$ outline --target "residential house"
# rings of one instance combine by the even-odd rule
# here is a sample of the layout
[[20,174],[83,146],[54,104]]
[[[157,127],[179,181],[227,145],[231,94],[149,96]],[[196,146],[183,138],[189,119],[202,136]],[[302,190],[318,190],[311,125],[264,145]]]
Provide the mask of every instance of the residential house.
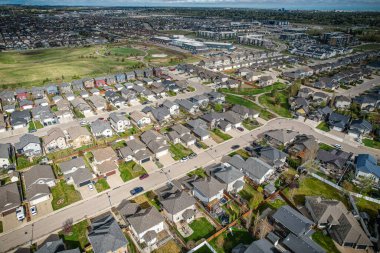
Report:
[[126,79],[125,74],[121,73],[119,73],[115,75],[116,80],[118,83],[122,83],[126,82]]
[[110,176],[115,174],[118,169],[117,160],[117,155],[115,151],[110,147],[105,147],[107,148],[103,148],[97,149],[92,151],[93,157],[93,164],[92,162],[93,168],[95,173],[101,176]]
[[94,88],[94,79],[92,78],[86,78],[82,79],[82,82],[85,88],[88,89]]
[[127,72],[126,74],[125,72],[125,76],[127,80],[128,81],[135,80],[136,78],[136,76],[134,72]]
[[361,119],[355,119],[357,120],[352,120],[352,121],[349,127],[348,134],[353,137],[358,138],[359,138],[363,136],[367,136],[371,133],[373,128],[372,127],[371,122],[370,124],[367,120]]
[[313,160],[316,156],[319,146],[314,136],[310,135],[306,135],[302,134],[297,136],[296,137],[292,143],[288,145],[287,150],[288,154],[293,157],[297,159],[300,159],[302,163],[307,162],[305,161]]
[[337,131],[343,132],[348,126],[350,119],[350,117],[336,112],[332,112],[329,117],[328,120],[329,127]]
[[37,253],[80,253],[80,249],[78,248],[67,250],[64,249],[66,248],[62,238],[60,239],[54,240],[50,240],[49,236],[47,243],[45,240],[44,244],[35,251]]
[[130,113],[130,117],[133,122],[140,128],[145,126],[151,124],[151,120],[149,116],[148,117],[145,113],[138,111],[134,111]]
[[49,107],[41,106],[37,106],[31,110],[32,115],[34,120],[39,121],[41,122],[43,126],[48,126],[53,125],[58,123],[58,118],[57,120],[56,115],[51,112]]
[[13,113],[16,109],[16,108],[15,104],[5,104],[7,105],[3,105],[2,110],[3,108],[3,112],[9,113]]
[[67,88],[67,92],[64,93],[71,93],[73,91],[77,91],[84,90],[84,85],[82,80],[74,80],[73,82],[72,80],[71,87],[72,85],[72,90],[68,90]]
[[298,134],[296,132],[283,129],[280,129],[276,130],[270,130],[264,133],[264,137],[268,142],[277,147],[283,147],[287,145],[293,141]]
[[131,127],[130,121],[123,115],[119,113],[114,112],[109,115],[109,120],[112,127],[116,132],[123,132],[127,129]]
[[351,99],[348,97],[341,95],[340,96],[336,96],[334,102],[334,106],[338,109],[346,109],[350,107],[351,103]]
[[88,145],[92,143],[92,138],[90,132],[84,127],[75,126],[71,127],[66,130],[67,132],[68,139],[72,147],[75,149],[79,148],[83,146]]
[[214,104],[221,104],[225,103],[225,95],[221,93],[213,91],[207,94],[207,95],[209,99],[210,102]]
[[272,76],[268,75],[267,76],[263,76],[259,77],[259,80],[258,85],[261,87],[266,87],[274,84],[275,81]]
[[227,164],[219,164],[211,169],[211,175],[221,182],[221,183],[225,184],[225,189],[227,192],[231,192],[236,193],[242,190],[244,185],[244,174],[239,170]]
[[73,184],[77,187],[81,187],[91,183],[93,178],[93,174],[90,172],[90,168],[87,168],[85,162],[82,157],[76,157],[76,158],[65,161],[60,163],[59,165],[60,169],[63,174],[65,179],[68,184]]
[[318,160],[320,164],[320,168],[325,171],[325,173],[329,174],[333,177],[338,178],[345,172],[345,170],[349,164],[352,156],[352,153],[348,153],[344,151],[336,149],[331,149],[333,150],[328,151],[321,149],[319,149],[317,153],[316,160]]
[[99,96],[100,94],[100,90],[96,88],[92,88],[89,92],[92,96]]
[[17,183],[10,183],[0,187],[0,217],[3,217],[10,214],[15,212],[16,208],[20,206],[21,204],[21,200],[19,190]]
[[357,104],[358,104],[361,110],[368,111],[370,112],[375,110],[375,109],[379,107],[380,103],[379,102],[379,98],[375,96],[367,95],[360,95],[362,96],[355,97],[353,101]]
[[34,99],[39,100],[37,99],[41,99],[43,98],[45,94],[44,93],[44,88],[42,87],[32,87],[31,92],[31,97]]
[[158,158],[168,154],[169,150],[169,145],[168,145],[166,140],[163,135],[153,130],[148,130],[143,133],[140,137],[143,143],[145,143],[150,150],[155,154],[156,158]]
[[67,101],[72,101],[76,98],[75,97],[74,93],[70,92],[66,93],[65,92],[65,97]]
[[109,76],[108,76],[104,79],[106,79],[106,84],[109,85],[115,85],[117,81],[115,77],[116,76],[111,75]]
[[113,136],[113,133],[112,128],[110,122],[109,122],[105,120],[98,119],[94,121],[90,124],[90,126],[92,134],[96,137],[109,137]]
[[11,164],[11,159],[13,155],[13,148],[11,144],[9,143],[4,143],[6,144],[0,143],[0,172],[2,168],[8,168]]
[[26,111],[15,111],[11,113],[10,118],[10,123],[12,127],[12,129],[18,129],[24,127],[26,127],[31,120],[31,115],[29,110],[24,110]]
[[56,127],[49,130],[46,135],[42,137],[42,142],[45,153],[48,153],[68,148],[69,146],[66,140],[64,132],[60,129],[60,128]]
[[[149,109],[152,116],[156,121],[162,125],[163,124],[167,122],[171,119],[171,115],[169,110],[165,107],[160,107],[156,108],[151,108]],[[145,112],[144,109],[143,111]]]
[[107,90],[105,93],[105,97],[108,102],[113,106],[117,108],[120,108],[126,105],[126,100],[118,94],[118,93],[111,90]]
[[179,105],[174,102],[173,102],[169,100],[165,100],[162,104],[162,106],[168,109],[171,116],[172,115],[178,115],[179,113]]
[[286,160],[288,156],[287,154],[273,147],[267,146],[269,147],[264,147],[259,150],[259,158],[268,164],[276,168],[281,168],[286,162]]
[[59,93],[58,86],[54,84],[51,84],[47,86],[46,87],[45,89],[47,94],[50,95],[58,95]]
[[105,110],[106,108],[106,101],[103,97],[99,96],[92,96],[87,99],[88,100],[90,105],[94,110],[95,111],[100,112]]
[[145,144],[144,144],[140,141],[136,139],[133,139],[126,142],[126,146],[119,149],[118,152],[120,157],[126,161],[131,161],[132,159],[136,161],[139,164],[145,163],[151,161],[151,159],[153,155],[147,148]]
[[207,179],[200,179],[192,183],[193,188],[192,191],[193,195],[203,203],[206,204],[206,205],[221,199],[223,196],[223,191],[225,187],[225,185],[214,178],[212,177],[211,177]]
[[185,111],[191,114],[194,114],[198,112],[199,110],[199,106],[193,103],[186,99],[176,99],[175,101],[179,106],[181,108]]
[[20,109],[25,110],[29,110],[33,108],[34,106],[34,105],[33,101],[26,99],[22,100],[19,103],[19,105]]
[[12,104],[16,102],[15,94],[14,91],[4,90],[0,92],[0,99],[3,106],[7,104]]
[[190,98],[189,97],[189,101],[197,105],[201,108],[206,108],[208,106],[209,102],[209,98],[207,96],[203,95],[197,95],[195,96],[194,96]]
[[49,104],[48,100],[44,98],[40,98],[42,99],[38,99],[34,100],[35,107],[36,106],[48,106]]
[[224,121],[228,122],[234,128],[236,128],[241,127],[242,123],[242,119],[240,115],[240,114],[237,113],[233,111],[228,111],[223,113],[222,112],[222,116],[224,120]]
[[88,98],[90,96],[89,91],[88,93],[85,89],[84,91],[81,91],[79,95],[83,98]]
[[28,170],[22,173],[25,186],[26,198],[29,202],[30,206],[35,205],[44,201],[48,201],[51,196],[50,188],[55,186],[56,179],[55,178],[54,173],[50,165],[35,165]]
[[159,199],[160,202],[163,209],[163,214],[171,221],[175,223],[183,221],[189,223],[193,221],[196,213],[196,209],[195,205],[196,201],[194,198],[184,191],[179,190],[175,188],[161,193]]
[[135,91],[131,89],[123,88],[121,91],[121,96],[129,103],[133,103],[137,101],[137,96]]
[[133,215],[127,218],[127,221],[132,232],[140,243],[145,243],[149,246],[153,245],[157,242],[158,234],[164,230],[164,219],[155,207],[150,207],[146,209],[141,209],[140,211]]
[[42,150],[40,138],[36,136],[29,134],[25,134],[20,137],[20,141],[17,143],[15,143],[15,148],[17,153],[20,154],[30,157],[35,156],[42,155]]
[[179,139],[184,145],[189,146],[195,144],[196,138],[191,134],[191,130],[180,124],[176,124],[171,127],[171,130],[177,133]]
[[75,110],[81,113],[86,117],[94,115],[93,114],[91,108],[82,98],[81,98],[78,97],[71,101],[70,101],[73,108]]
[[375,157],[369,154],[360,154],[356,157],[355,164],[355,175],[357,179],[364,178],[368,178],[372,179],[374,183],[378,184],[379,183],[380,175],[380,166],[379,166]]
[[107,85],[106,78],[107,77],[96,77],[98,78],[94,78],[94,81],[95,87],[99,88],[100,87],[106,86]]
[[241,119],[254,118],[258,118],[260,113],[254,110],[241,105],[235,105],[231,108],[231,112],[232,111],[238,114],[243,118]]
[[67,93],[72,92],[71,84],[69,83],[61,83],[59,86],[60,93],[63,94]]
[[202,142],[210,137],[210,134],[208,130],[207,129],[207,124],[204,120],[197,118],[199,119],[191,120],[186,123],[192,131],[196,137],[198,137]]
[[261,184],[265,182],[275,171],[273,167],[261,160],[255,157],[250,157],[246,160],[245,160],[239,155],[234,155],[227,163],[231,166],[241,171],[246,175],[254,182],[257,184]]
[[329,199],[323,199],[318,196],[305,196],[305,206],[315,223],[321,228],[327,228],[330,237],[341,246],[357,249],[365,250],[373,246],[371,241],[361,227],[359,223],[352,213],[346,209],[345,205],[341,201]]
[[129,252],[128,241],[125,236],[123,232],[119,226],[117,221],[111,213],[107,213],[93,219],[92,218],[90,228],[88,234],[88,239],[92,246],[93,253],[110,253]]

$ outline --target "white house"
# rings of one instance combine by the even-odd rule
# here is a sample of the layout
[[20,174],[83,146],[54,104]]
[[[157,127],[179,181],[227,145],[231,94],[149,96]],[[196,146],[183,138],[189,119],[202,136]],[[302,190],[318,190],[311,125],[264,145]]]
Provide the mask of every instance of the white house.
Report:
[[229,192],[233,192],[236,193],[242,190],[244,185],[244,174],[239,170],[227,164],[222,164],[212,169],[212,175],[221,182],[225,184],[225,190]]
[[202,202],[206,204],[207,204],[215,200],[220,200],[223,196],[224,184],[223,184],[211,176],[209,179],[202,180],[196,181],[192,183],[193,187],[193,195],[197,198]]
[[92,122],[90,126],[92,132],[95,137],[109,137],[113,136],[113,132],[110,123],[104,120],[98,119],[93,122]]
[[196,211],[195,203],[196,203],[195,199],[184,191],[176,191],[172,192],[165,192],[163,199],[159,200],[162,205],[165,216],[171,221],[175,223],[180,221],[184,221],[188,223],[194,220],[195,215]]
[[151,118],[144,113],[142,112],[136,111],[134,111],[130,113],[130,117],[133,122],[139,127],[142,127],[151,124]]
[[117,132],[123,132],[128,128],[131,126],[130,122],[124,115],[114,112],[109,115],[109,120],[113,129]]

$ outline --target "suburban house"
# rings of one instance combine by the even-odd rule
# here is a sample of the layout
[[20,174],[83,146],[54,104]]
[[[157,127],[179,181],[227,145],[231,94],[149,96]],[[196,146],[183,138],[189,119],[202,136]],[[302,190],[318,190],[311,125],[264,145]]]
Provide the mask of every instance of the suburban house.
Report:
[[3,217],[7,215],[15,212],[15,209],[21,205],[21,200],[19,190],[17,183],[9,183],[0,187],[0,217]]
[[57,252],[66,253],[79,253],[81,252],[79,248],[71,249],[66,249],[65,243],[64,243],[62,237],[61,239],[57,239],[51,240],[48,236],[47,241],[42,242],[45,243],[36,250],[35,253],[59,253]]
[[214,104],[221,104],[225,103],[225,95],[221,93],[213,91],[207,94],[207,95],[209,99],[210,102]]
[[92,151],[93,157],[92,165],[95,173],[102,176],[110,176],[115,174],[118,169],[117,160],[117,155],[115,151],[110,147],[105,147],[107,148],[103,148],[97,149]]
[[304,135],[304,134],[296,136],[292,143],[287,146],[287,153],[291,156],[297,159],[300,159],[302,163],[303,163],[309,160],[313,160],[316,156],[319,146],[314,136],[310,135]]
[[207,178],[209,179],[200,179],[193,182],[192,183],[193,188],[192,191],[193,195],[203,203],[207,205],[208,204],[215,201],[220,200],[223,196],[223,190],[225,189],[225,185],[214,178],[212,177]]
[[170,113],[170,115],[175,115],[179,114],[179,105],[169,100],[165,100],[162,104],[162,106],[168,109]]
[[175,223],[182,221],[189,223],[193,221],[196,213],[196,209],[195,205],[196,201],[194,198],[184,191],[179,190],[173,187],[173,189],[161,193],[159,200],[163,209],[164,215],[171,221]]
[[166,141],[165,137],[156,131],[152,130],[148,130],[143,133],[140,137],[143,143],[145,143],[150,150],[155,154],[156,158],[162,157],[163,156],[169,153],[169,146]]
[[318,196],[305,196],[305,206],[316,224],[321,228],[327,228],[329,235],[337,243],[342,246],[365,250],[366,249],[373,246],[371,241],[361,227],[359,223],[352,213],[346,209],[345,205],[340,201],[329,199],[323,199]]
[[336,149],[331,149],[333,150],[328,151],[321,149],[319,149],[317,153],[316,160],[318,160],[321,166],[320,168],[326,173],[327,173],[336,178],[339,178],[344,172],[347,166],[350,162],[351,156],[352,158],[352,153],[348,153],[344,151]]
[[261,184],[265,182],[275,171],[273,167],[261,160],[255,157],[250,157],[246,160],[245,160],[239,155],[234,155],[228,162],[228,164],[237,169],[241,171],[257,184]]
[[243,118],[241,119],[254,118],[258,118],[260,113],[254,110],[241,105],[234,105],[231,109],[231,111],[236,113],[240,115]]
[[35,121],[39,121],[41,122],[43,126],[47,126],[57,124],[58,122],[58,121],[55,115],[51,112],[49,107],[42,106],[39,106],[35,107],[31,110],[32,116]]
[[133,122],[139,127],[143,127],[147,125],[151,124],[151,120],[149,116],[148,117],[145,113],[138,111],[134,111],[130,113],[130,117]]
[[328,123],[331,129],[342,132],[347,128],[351,117],[334,112],[332,112],[329,117],[328,119]]
[[146,107],[147,111],[143,110],[144,112],[148,113],[148,109],[150,113],[155,120],[162,125],[169,121],[171,119],[171,115],[169,110],[165,107],[160,107],[156,108]]
[[375,157],[369,154],[360,154],[356,157],[355,164],[355,175],[357,179],[361,178],[362,177],[370,178],[377,184],[379,183],[380,175],[380,166],[379,166]]
[[88,184],[91,183],[92,177],[93,179],[93,174],[91,173],[89,168],[87,168],[85,163],[82,157],[76,157],[78,158],[71,159],[60,163],[59,165],[60,169],[64,176],[67,183],[69,184],[73,184],[77,187],[80,187]]
[[210,137],[210,134],[208,130],[207,129],[207,123],[203,120],[199,118],[197,119],[188,121],[187,124],[197,138],[198,137],[202,142]]
[[186,99],[176,99],[175,101],[179,106],[181,108],[185,111],[191,114],[194,114],[198,112],[199,110],[199,106]]
[[3,168],[7,168],[10,166],[11,162],[10,162],[13,155],[13,148],[11,144],[9,143],[4,143],[6,144],[0,143],[0,170]]
[[275,81],[272,76],[268,75],[264,76],[259,77],[258,83],[260,87],[264,87],[272,85]]
[[88,145],[92,143],[92,137],[90,133],[87,129],[88,128],[78,126],[75,126],[71,127],[66,130],[67,132],[68,139],[72,147],[75,149],[79,148],[83,146]]
[[56,127],[49,130],[46,135],[42,137],[42,142],[45,153],[55,152],[53,151],[65,149],[69,147],[67,142],[66,141],[65,134],[60,128]]
[[113,129],[117,132],[123,132],[128,128],[131,126],[130,121],[123,115],[119,113],[114,112],[109,115],[109,120]]
[[86,117],[94,115],[93,114],[91,108],[82,98],[78,97],[76,97],[76,98],[70,101],[73,109],[81,113]]
[[225,189],[227,192],[231,192],[236,193],[242,190],[245,183],[244,182],[244,174],[239,170],[227,164],[220,164],[211,169],[211,175],[221,182],[221,183],[225,184]]
[[88,239],[92,246],[93,253],[110,253],[129,252],[128,245],[129,243],[120,227],[119,226],[117,221],[110,212],[102,215],[91,220],[90,228],[88,234]]
[[279,129],[277,130],[270,130],[264,133],[264,138],[271,144],[277,147],[285,146],[294,140],[298,133],[296,132],[283,129]]
[[140,141],[136,139],[133,139],[126,142],[126,146],[119,149],[118,152],[120,157],[126,161],[131,161],[132,159],[136,161],[139,165],[140,164],[150,161],[153,155],[147,148],[145,144],[144,144]]
[[50,188],[55,186],[55,178],[54,173],[50,165],[35,165],[28,170],[22,173],[25,186],[26,198],[31,206],[35,205],[42,202],[50,199],[51,195]]
[[259,158],[268,164],[276,168],[281,168],[286,162],[286,160],[288,156],[287,154],[275,148],[268,146],[269,147],[264,147],[259,150]]
[[[189,146],[195,144],[196,139],[194,135],[191,134],[191,130],[180,124],[176,124],[171,127],[172,132],[171,130],[168,134],[169,138],[174,134],[179,137],[178,138],[184,145]],[[176,143],[174,140],[172,141],[175,143]]]
[[25,99],[23,101],[22,99],[19,103],[19,105],[20,109],[25,110],[29,110],[33,108],[34,106],[34,105],[33,101]]
[[15,143],[15,148],[17,153],[20,154],[30,157],[35,156],[42,155],[42,150],[40,138],[36,136],[30,134],[26,134],[20,137],[20,141],[17,143]]
[[148,246],[153,245],[157,242],[158,233],[162,232],[164,229],[164,219],[155,207],[150,207],[146,209],[142,209],[136,213],[127,218],[127,222],[129,223],[129,226],[134,235],[140,243],[146,243]]
[[109,137],[113,136],[113,133],[110,122],[104,120],[98,119],[94,121],[90,124],[90,126],[92,134],[96,137]]
[[10,118],[10,123],[13,129],[18,129],[24,127],[26,127],[31,120],[31,115],[29,110],[26,110],[22,111],[15,111],[11,113]]
[[94,110],[95,111],[99,112],[105,110],[106,106],[106,101],[103,97],[99,96],[91,96],[87,99],[88,101],[90,106],[92,106]]
[[361,119],[355,119],[357,120],[352,120],[352,121],[349,127],[348,134],[353,137],[358,138],[362,137],[363,136],[367,136],[371,133],[373,129],[371,123],[370,124],[367,120]]

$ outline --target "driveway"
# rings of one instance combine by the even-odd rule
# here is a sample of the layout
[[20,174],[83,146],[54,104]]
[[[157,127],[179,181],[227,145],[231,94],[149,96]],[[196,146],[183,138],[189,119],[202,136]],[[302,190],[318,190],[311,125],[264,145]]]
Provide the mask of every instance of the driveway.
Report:
[[49,201],[45,201],[37,204],[36,206],[37,210],[37,214],[31,217],[32,220],[35,220],[48,214],[54,211],[53,210],[51,203],[51,199],[47,200]]
[[152,161],[148,161],[148,162],[141,164],[144,168],[149,174],[158,169],[157,165]]
[[116,174],[107,177],[107,181],[110,187],[111,188],[118,187],[124,184],[124,183],[120,176],[120,173],[117,169]]
[[165,167],[166,167],[176,162],[172,157],[170,151],[169,153],[161,157],[159,157],[159,162]]
[[203,141],[206,145],[210,147],[214,147],[214,146],[218,145],[211,137]]
[[204,149],[203,148],[199,148],[195,145],[190,145],[192,146],[188,147],[192,149],[194,153],[198,154],[204,151]]
[[3,223],[3,231],[5,232],[27,223],[25,218],[23,221],[18,221],[16,217],[16,213],[14,212],[11,213],[1,218],[1,220]]
[[249,131],[245,130],[242,132],[236,129],[232,129],[226,133],[230,135],[234,138],[237,137],[238,137],[242,135],[243,135],[243,134],[248,132]]
[[86,186],[79,187],[78,190],[80,193],[82,197],[82,199],[86,199],[97,194],[97,192],[94,185],[93,190],[90,190],[88,186],[89,185],[84,185]]

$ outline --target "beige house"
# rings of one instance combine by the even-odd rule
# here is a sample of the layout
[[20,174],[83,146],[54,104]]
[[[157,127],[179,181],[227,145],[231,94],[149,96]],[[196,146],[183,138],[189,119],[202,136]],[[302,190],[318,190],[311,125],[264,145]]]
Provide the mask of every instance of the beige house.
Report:
[[64,133],[60,128],[56,127],[51,129],[47,132],[47,135],[42,137],[43,147],[46,153],[54,152],[55,151],[68,148],[68,146]]
[[69,141],[72,147],[75,149],[85,145],[88,145],[92,143],[92,137],[90,133],[87,129],[87,128],[77,126],[73,126],[66,130],[68,135]]
[[117,168],[118,170],[117,160],[118,158],[116,152],[110,147],[105,147],[107,148],[103,148],[92,151],[93,157],[93,159],[92,166],[96,174],[106,176],[110,176],[116,173]]

